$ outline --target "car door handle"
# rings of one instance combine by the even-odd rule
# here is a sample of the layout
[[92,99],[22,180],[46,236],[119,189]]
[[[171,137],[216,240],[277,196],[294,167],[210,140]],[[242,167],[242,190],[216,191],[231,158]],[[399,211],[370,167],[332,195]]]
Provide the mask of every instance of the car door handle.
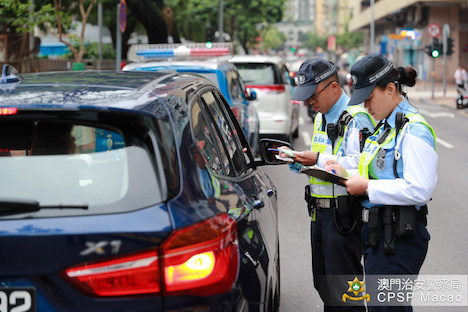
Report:
[[267,191],[267,195],[268,197],[272,197],[274,194],[275,193],[273,189],[268,189]]
[[265,205],[264,201],[260,199],[255,199],[257,200],[254,200],[253,204],[253,208],[258,209],[263,208]]

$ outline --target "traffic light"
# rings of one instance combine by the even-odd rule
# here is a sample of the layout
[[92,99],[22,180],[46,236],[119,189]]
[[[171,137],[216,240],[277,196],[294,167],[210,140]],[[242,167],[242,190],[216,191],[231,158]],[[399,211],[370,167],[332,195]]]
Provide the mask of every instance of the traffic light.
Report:
[[292,52],[296,52],[297,47],[294,45],[292,47],[291,45],[291,50]]
[[440,45],[437,38],[433,38],[432,44],[431,47],[431,55],[433,58],[437,58],[440,54],[441,48],[440,50]]
[[453,39],[449,37],[448,39],[447,37],[447,55],[450,55],[455,51],[453,50],[454,46]]

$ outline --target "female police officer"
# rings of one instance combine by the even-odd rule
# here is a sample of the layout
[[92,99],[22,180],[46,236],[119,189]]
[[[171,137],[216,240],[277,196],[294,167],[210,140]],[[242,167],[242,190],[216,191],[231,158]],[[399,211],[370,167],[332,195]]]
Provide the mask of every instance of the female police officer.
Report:
[[[415,85],[417,72],[411,67],[395,69],[390,61],[380,54],[370,54],[356,62],[351,71],[354,82],[354,89],[349,105],[354,105],[364,102],[365,107],[374,118],[380,122],[375,131],[366,141],[359,163],[359,175],[350,176],[346,183],[347,192],[352,195],[367,195],[367,199],[363,201],[363,222],[364,263],[366,276],[373,275],[381,278],[391,274],[417,275],[424,261],[428,247],[429,234],[426,229],[427,204],[436,185],[438,156],[435,151],[436,140],[433,129],[410,103],[402,89],[403,84],[410,87]],[[404,306],[388,306],[380,307],[372,306],[372,299],[368,306],[368,311],[413,311],[408,301]],[[367,292],[372,294],[372,287],[367,283]]]

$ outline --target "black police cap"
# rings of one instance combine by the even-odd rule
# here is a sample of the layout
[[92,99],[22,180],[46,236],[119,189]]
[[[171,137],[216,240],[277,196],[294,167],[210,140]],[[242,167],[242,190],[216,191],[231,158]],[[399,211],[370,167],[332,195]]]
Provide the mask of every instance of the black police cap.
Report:
[[298,87],[296,88],[292,97],[292,100],[300,101],[304,101],[310,98],[317,88],[318,84],[323,81],[327,79],[337,72],[336,66],[332,63],[322,58],[312,58],[314,59],[309,59],[303,62],[300,67],[297,75],[298,79]]
[[394,68],[393,64],[384,56],[380,54],[370,54],[365,56],[354,64],[351,69],[351,74],[354,86],[354,90],[348,105],[356,105],[364,102],[370,95],[378,82],[393,70]]

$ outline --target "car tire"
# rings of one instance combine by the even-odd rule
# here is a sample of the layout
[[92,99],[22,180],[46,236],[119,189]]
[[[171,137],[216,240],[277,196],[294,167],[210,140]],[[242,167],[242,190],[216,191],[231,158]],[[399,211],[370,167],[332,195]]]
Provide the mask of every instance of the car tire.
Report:
[[463,100],[462,98],[458,98],[456,101],[457,109],[462,109],[464,108],[463,104]]

